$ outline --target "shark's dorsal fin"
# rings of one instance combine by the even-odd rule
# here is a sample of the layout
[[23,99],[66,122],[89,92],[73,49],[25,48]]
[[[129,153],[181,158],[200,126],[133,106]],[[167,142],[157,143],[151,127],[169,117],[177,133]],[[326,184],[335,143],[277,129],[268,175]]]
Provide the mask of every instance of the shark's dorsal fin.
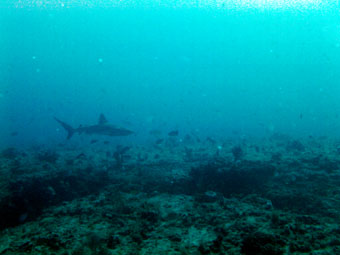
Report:
[[108,122],[105,116],[103,115],[105,114],[100,114],[98,122],[99,126],[100,125],[106,124]]

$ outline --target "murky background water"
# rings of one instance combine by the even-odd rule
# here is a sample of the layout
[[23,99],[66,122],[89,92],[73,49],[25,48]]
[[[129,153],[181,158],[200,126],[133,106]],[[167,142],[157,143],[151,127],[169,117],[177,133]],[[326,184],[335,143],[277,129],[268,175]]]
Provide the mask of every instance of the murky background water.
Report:
[[52,144],[64,139],[65,134],[54,120],[54,115],[75,127],[96,123],[100,113],[104,113],[110,123],[131,129],[137,132],[132,141],[147,142],[150,130],[170,131],[177,128],[184,134],[193,132],[205,136],[225,137],[237,135],[265,136],[278,132],[295,136],[308,135],[339,136],[340,85],[340,18],[335,2],[304,1],[286,2],[207,1],[193,2],[188,1],[170,2],[142,1],[134,2],[102,1],[95,4],[89,2],[35,1],[28,3],[15,1],[1,5],[0,13],[0,66],[1,139],[8,145]]

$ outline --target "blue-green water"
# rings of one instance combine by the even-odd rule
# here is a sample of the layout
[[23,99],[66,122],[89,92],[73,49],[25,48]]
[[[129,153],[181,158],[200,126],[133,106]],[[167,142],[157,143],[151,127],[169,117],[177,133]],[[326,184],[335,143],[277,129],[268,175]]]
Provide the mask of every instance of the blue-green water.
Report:
[[93,6],[70,4],[35,3],[22,5],[18,2],[0,5],[0,80],[1,138],[5,145],[17,145],[46,144],[64,141],[65,133],[54,120],[54,115],[76,127],[82,124],[95,124],[100,113],[104,113],[110,123],[134,130],[136,134],[130,137],[117,138],[141,143],[148,140],[150,130],[158,129],[166,133],[175,129],[179,129],[181,135],[194,132],[200,136],[226,137],[233,136],[266,136],[277,132],[297,136],[314,135],[338,136],[340,132],[340,17],[337,2],[327,3],[319,7],[263,8],[236,8],[228,3],[216,5],[189,3],[185,5],[148,1],[125,5],[110,1]]

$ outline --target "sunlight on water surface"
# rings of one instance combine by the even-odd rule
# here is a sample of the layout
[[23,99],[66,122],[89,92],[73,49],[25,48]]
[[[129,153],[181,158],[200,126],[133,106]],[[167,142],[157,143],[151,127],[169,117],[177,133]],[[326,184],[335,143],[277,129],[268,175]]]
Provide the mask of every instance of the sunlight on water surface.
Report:
[[174,7],[205,8],[230,9],[320,9],[331,5],[332,1],[312,0],[183,0],[179,1],[169,0],[141,0],[143,1],[129,0],[122,1],[120,0],[101,0],[97,1],[83,0],[78,1],[56,0],[41,0],[27,1],[20,0],[7,3],[9,4],[14,2],[16,7],[20,8],[27,7],[52,8],[86,7],[164,7]]

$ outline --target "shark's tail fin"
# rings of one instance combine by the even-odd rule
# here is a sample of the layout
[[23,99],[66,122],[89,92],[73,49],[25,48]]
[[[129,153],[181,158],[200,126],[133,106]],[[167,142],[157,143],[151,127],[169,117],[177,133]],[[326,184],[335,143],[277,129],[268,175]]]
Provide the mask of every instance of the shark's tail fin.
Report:
[[68,135],[67,134],[67,139],[70,139],[73,135],[75,133],[75,129],[71,127],[71,126],[66,123],[62,121],[61,121],[55,117],[53,118],[59,123],[60,123],[63,128],[67,131]]

